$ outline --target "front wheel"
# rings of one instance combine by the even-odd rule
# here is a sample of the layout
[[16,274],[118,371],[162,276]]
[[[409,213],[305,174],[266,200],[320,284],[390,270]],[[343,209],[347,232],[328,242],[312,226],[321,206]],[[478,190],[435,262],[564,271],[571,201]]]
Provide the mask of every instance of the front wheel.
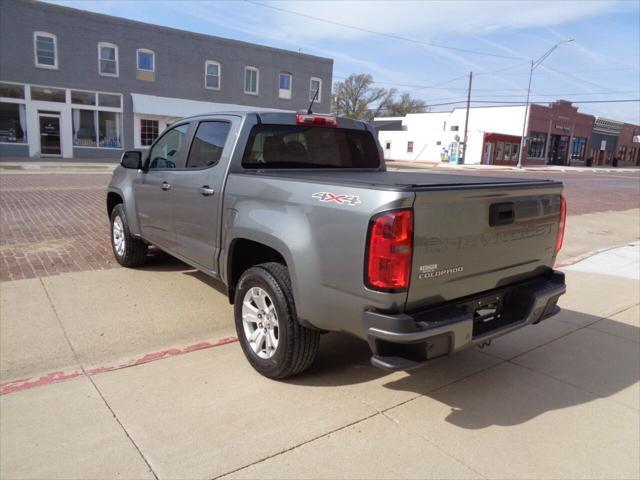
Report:
[[301,373],[313,363],[318,350],[320,333],[305,327],[298,322],[291,288],[290,279],[287,267],[278,263],[264,263],[251,268],[244,272],[239,281],[235,292],[234,311],[236,330],[243,351],[250,364],[261,374],[269,378],[280,379]]
[[120,204],[115,206],[111,214],[111,244],[114,255],[119,264],[125,267],[132,267],[141,265],[145,262],[148,248],[147,244],[143,240],[133,237],[130,232],[123,205]]

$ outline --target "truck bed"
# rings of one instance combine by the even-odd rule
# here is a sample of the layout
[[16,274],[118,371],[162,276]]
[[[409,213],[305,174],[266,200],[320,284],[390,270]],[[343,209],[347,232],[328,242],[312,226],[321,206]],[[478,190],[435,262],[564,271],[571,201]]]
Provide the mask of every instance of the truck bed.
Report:
[[542,179],[528,179],[524,180],[515,178],[466,175],[454,175],[441,173],[421,172],[356,171],[355,170],[277,170],[253,172],[246,172],[251,175],[261,175],[317,183],[333,184],[342,186],[365,187],[380,189],[411,191],[426,190],[459,189],[502,186],[529,188],[537,186],[543,187],[560,186],[561,182]]

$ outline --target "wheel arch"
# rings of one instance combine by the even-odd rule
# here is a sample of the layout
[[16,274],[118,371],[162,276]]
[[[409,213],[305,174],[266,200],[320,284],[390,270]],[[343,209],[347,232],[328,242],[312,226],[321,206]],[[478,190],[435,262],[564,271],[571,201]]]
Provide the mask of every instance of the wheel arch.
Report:
[[118,204],[124,203],[124,199],[120,193],[113,191],[109,191],[107,194],[106,203],[108,216],[110,217],[113,210]]
[[283,254],[278,249],[271,245],[246,238],[235,238],[229,245],[226,267],[226,273],[228,294],[229,302],[233,305],[236,286],[242,274],[248,269],[258,264],[270,262],[277,262],[289,267],[289,265]]

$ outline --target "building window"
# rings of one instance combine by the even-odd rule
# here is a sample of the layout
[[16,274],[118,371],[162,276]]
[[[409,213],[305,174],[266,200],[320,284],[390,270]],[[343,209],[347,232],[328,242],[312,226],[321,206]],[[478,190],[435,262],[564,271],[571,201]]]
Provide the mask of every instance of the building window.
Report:
[[571,160],[584,161],[585,156],[587,139],[585,138],[575,137],[577,138],[573,138],[571,150]]
[[152,50],[144,49],[137,49],[137,69],[139,70],[153,72],[155,71],[155,54]]
[[96,130],[96,111],[94,110],[72,109],[73,135],[73,142],[74,146],[91,147],[96,147],[97,143]]
[[73,145],[77,147],[87,147],[122,148],[122,96],[118,94],[102,93],[77,90],[71,90],[73,138]]
[[503,160],[503,156],[504,146],[503,142],[498,142],[497,145],[496,161],[501,161]]
[[73,90],[71,92],[71,103],[78,105],[83,105],[96,106],[96,92],[79,91]]
[[518,157],[520,144],[514,143],[512,147],[512,151],[511,158],[513,161],[516,161]]
[[157,138],[159,134],[159,120],[144,119],[140,119],[141,135],[141,144],[143,147],[152,145]]
[[20,99],[24,99],[25,95],[24,85],[15,84],[7,83],[0,83],[0,97]]
[[407,144],[407,153],[413,153],[414,143],[413,141],[408,141]]
[[98,44],[99,64],[99,71],[100,75],[117,77],[119,75],[118,58],[118,47],[113,44],[102,42]]
[[58,68],[57,45],[57,37],[53,34],[45,32],[34,32],[34,46],[35,66],[43,68],[56,69]]
[[450,127],[450,131],[459,131],[459,126],[457,125],[453,125]]
[[282,72],[279,75],[279,98],[286,99],[291,99],[292,85],[292,76],[290,73]]
[[510,143],[506,143],[504,149],[504,159],[508,161],[511,159],[511,145]]
[[66,93],[64,89],[60,89],[45,87],[40,87],[30,86],[31,99],[33,100],[53,102],[58,102],[62,103],[66,102]]
[[219,63],[215,61],[207,61],[205,64],[205,88],[217,90],[221,89],[220,88],[220,74],[221,68]]
[[98,139],[100,147],[115,148],[121,148],[121,128],[122,114],[118,112],[104,111],[98,111]]
[[252,67],[245,67],[244,76],[244,92],[248,94],[252,94],[257,95],[259,90],[259,69]]
[[544,156],[546,140],[546,134],[538,132],[532,132],[530,135],[530,140],[528,150],[528,156],[532,158],[543,158]]
[[[311,77],[310,82],[309,97],[309,101],[311,101],[315,98],[315,102],[321,102],[322,84],[322,79],[315,77]],[[315,95],[317,91],[317,96]]]
[[5,143],[26,143],[27,139],[25,104],[16,103],[6,103],[0,102],[0,142]]

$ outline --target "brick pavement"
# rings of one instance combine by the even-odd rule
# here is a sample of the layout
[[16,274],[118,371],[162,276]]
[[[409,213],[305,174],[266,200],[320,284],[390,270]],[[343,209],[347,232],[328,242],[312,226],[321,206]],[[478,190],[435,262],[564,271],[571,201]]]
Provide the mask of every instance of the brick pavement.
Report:
[[16,280],[50,275],[71,271],[94,270],[115,267],[109,242],[109,226],[105,208],[105,188],[111,176],[84,174],[73,175],[30,174],[26,175],[0,175],[0,281]]
[[[0,174],[0,282],[58,274],[62,272],[105,269],[118,266],[113,258],[109,241],[109,226],[105,208],[105,190],[111,176],[107,174],[46,174]],[[570,215],[611,210],[626,210],[640,206],[640,176],[632,174],[604,174],[549,172],[483,172],[462,170],[464,171],[438,171],[446,174],[501,175],[534,178],[554,178],[564,182]]]

